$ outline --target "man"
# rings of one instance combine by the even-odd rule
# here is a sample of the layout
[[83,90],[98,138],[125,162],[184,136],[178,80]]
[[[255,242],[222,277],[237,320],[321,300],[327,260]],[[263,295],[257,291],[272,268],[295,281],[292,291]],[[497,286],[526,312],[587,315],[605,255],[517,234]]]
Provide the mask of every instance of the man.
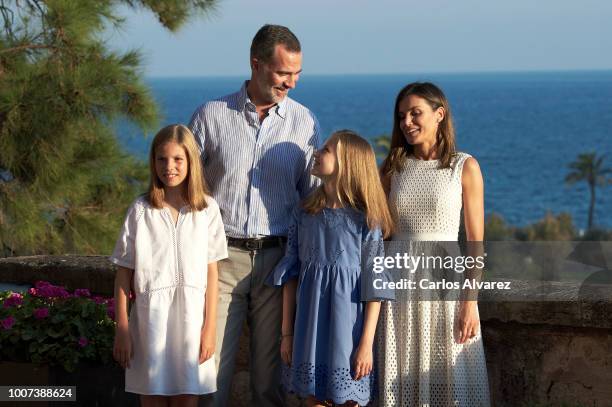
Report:
[[282,290],[266,286],[265,279],[283,255],[283,243],[286,237],[292,210],[317,184],[310,174],[312,153],[319,145],[319,125],[314,115],[306,108],[288,97],[288,91],[296,86],[301,70],[302,53],[299,41],[287,27],[266,24],[257,33],[252,42],[250,54],[251,77],[238,92],[204,104],[193,115],[190,126],[200,146],[205,175],[213,195],[220,207],[229,245],[229,259],[220,262],[216,360],[218,368],[218,390],[214,397],[214,406],[227,407],[239,340],[245,316],[250,329],[250,383],[254,406],[282,406],[283,400],[280,385],[280,362],[279,343],[282,314]]

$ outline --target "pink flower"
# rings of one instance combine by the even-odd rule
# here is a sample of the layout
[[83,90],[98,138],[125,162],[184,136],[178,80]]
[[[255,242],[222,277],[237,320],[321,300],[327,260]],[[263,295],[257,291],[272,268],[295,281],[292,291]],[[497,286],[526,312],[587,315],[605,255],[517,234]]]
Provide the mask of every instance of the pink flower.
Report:
[[22,295],[18,293],[11,293],[4,301],[3,305],[6,309],[7,308],[20,305],[23,303],[23,295]]
[[39,297],[50,298],[48,297],[53,297],[53,288],[49,286],[43,286],[41,287],[37,287],[37,294]]
[[97,304],[104,304],[106,300],[103,297],[99,296],[95,296],[91,299]]
[[30,288],[28,291],[29,294],[33,296],[38,296],[38,293],[36,288]]
[[36,319],[43,319],[49,316],[49,309],[45,307],[41,308],[38,308],[34,310],[33,314]]
[[90,291],[87,289],[77,289],[74,291],[74,295],[77,297],[90,297],[91,295]]
[[78,341],[78,345],[82,348],[88,345],[88,339],[86,337],[82,336],[83,337],[80,337]]
[[49,282],[45,281],[37,281],[35,284],[35,288],[39,289],[40,288],[51,286],[51,284]]
[[1,320],[0,322],[4,330],[8,330],[11,329],[15,322],[16,321],[14,317],[13,316],[9,316],[6,318]]
[[66,298],[70,296],[67,290],[63,287],[53,285],[48,282],[42,281],[38,281],[35,285],[35,292],[31,294],[41,297],[46,298],[55,298],[57,297],[62,298]]

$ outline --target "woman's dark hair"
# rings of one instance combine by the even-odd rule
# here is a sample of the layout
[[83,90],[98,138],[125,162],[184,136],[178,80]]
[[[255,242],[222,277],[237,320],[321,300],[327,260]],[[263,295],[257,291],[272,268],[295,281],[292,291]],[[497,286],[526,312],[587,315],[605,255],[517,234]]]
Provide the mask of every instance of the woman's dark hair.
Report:
[[436,139],[436,146],[439,159],[439,168],[449,168],[456,153],[455,131],[449,104],[446,97],[440,88],[433,84],[428,82],[416,82],[406,85],[398,94],[395,103],[393,114],[393,127],[390,148],[390,150],[382,165],[381,174],[384,177],[389,177],[392,173],[400,171],[403,167],[407,157],[414,153],[414,147],[408,143],[400,127],[399,106],[402,101],[407,97],[411,95],[417,96],[425,100],[434,111],[440,107],[444,109],[444,116],[439,124]]

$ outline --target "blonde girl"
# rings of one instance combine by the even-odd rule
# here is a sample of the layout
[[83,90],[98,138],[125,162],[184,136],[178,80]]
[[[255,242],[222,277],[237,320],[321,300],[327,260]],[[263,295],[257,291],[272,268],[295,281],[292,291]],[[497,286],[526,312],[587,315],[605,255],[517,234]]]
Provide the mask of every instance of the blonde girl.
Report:
[[269,284],[283,286],[283,315],[280,351],[284,363],[283,384],[287,390],[305,398],[307,406],[338,405],[367,405],[372,396],[373,342],[382,296],[370,289],[372,279],[370,275],[373,256],[382,254],[382,237],[391,234],[392,222],[377,170],[374,153],[368,142],[352,131],[345,130],[333,133],[323,147],[315,153],[312,174],[322,179],[322,185],[312,193],[294,213],[292,225],[289,229],[286,254],[267,280]]
[[[210,197],[204,180],[197,147],[191,131],[183,125],[171,125],[161,129],[154,138],[149,156],[150,182],[148,193],[138,199],[131,205],[111,259],[118,267],[115,281],[116,333],[113,354],[118,363],[126,369],[126,391],[140,394],[142,406],[174,405],[197,406],[198,395],[216,391],[216,374],[213,356],[215,351],[217,287],[217,261],[227,257],[226,239],[217,203]],[[128,320],[128,300],[131,287],[135,294]]]

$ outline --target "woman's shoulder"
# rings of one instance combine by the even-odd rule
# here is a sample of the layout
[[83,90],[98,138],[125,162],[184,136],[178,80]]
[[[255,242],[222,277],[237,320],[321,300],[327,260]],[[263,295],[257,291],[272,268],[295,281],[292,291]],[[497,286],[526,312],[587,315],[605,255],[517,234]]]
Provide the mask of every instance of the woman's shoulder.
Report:
[[461,161],[461,160],[465,160],[472,157],[473,159],[473,156],[467,152],[457,151],[454,155],[454,160]]
[[478,167],[478,162],[476,158],[472,155],[468,153],[464,152],[456,152],[453,160],[454,164],[459,165],[463,169],[467,168],[472,170],[474,167]]
[[479,168],[478,163],[475,157],[468,153],[464,152],[456,152],[453,158],[452,167],[457,170],[463,172],[468,171],[472,171],[476,168]]
[[480,166],[478,162],[474,157],[470,156],[465,159],[463,165],[461,169],[461,175],[462,183],[482,183],[482,172]]

